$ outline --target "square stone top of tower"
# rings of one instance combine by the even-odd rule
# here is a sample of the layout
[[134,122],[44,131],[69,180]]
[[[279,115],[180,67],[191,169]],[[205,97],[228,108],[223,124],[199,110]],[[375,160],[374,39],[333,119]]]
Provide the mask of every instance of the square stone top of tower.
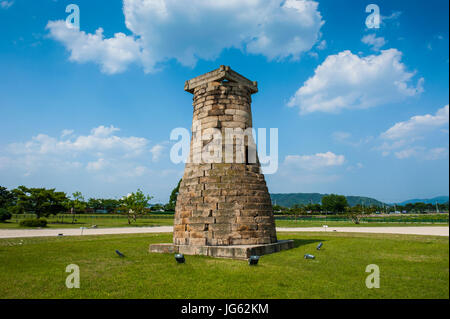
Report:
[[194,78],[185,82],[184,90],[188,92],[193,93],[195,88],[214,81],[221,81],[226,80],[237,83],[241,84],[249,88],[252,94],[258,92],[257,82],[248,79],[238,73],[234,71],[228,66],[222,66],[217,69],[204,74]]

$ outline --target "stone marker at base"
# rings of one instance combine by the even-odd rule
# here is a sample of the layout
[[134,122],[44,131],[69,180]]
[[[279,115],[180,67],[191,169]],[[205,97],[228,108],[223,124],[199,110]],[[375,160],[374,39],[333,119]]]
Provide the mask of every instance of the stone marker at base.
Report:
[[252,255],[262,255],[293,248],[293,240],[277,241],[271,200],[260,165],[252,132],[251,95],[258,92],[257,83],[249,80],[225,66],[195,78],[186,82],[184,90],[193,94],[193,116],[192,135],[189,157],[180,186],[175,212],[173,244],[150,244],[150,252],[193,254],[232,258],[245,259]]

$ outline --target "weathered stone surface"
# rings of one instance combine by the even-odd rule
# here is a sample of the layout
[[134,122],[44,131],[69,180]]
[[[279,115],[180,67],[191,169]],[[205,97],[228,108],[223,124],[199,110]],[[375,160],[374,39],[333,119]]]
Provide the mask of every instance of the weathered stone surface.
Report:
[[[266,244],[277,243],[275,227],[270,196],[262,173],[257,155],[252,157],[248,154],[254,149],[254,140],[252,134],[251,95],[257,92],[257,83],[249,80],[227,67],[222,67],[186,82],[185,90],[193,94],[193,119],[190,161],[186,165],[177,200],[174,225],[174,244],[183,246],[182,250],[197,253],[206,251],[199,248],[188,248],[192,246],[214,246]],[[222,134],[222,154],[218,154],[214,161],[205,162],[202,153],[206,148],[211,156],[211,147],[214,146],[213,134]],[[233,253],[222,251],[217,248],[215,253],[221,256],[238,254],[236,249]],[[231,155],[226,158],[225,153],[231,149]],[[197,140],[198,135],[203,138]]]
[[[244,259],[248,259],[251,255],[256,255],[260,256],[294,248],[294,240],[284,240],[269,244],[259,243],[260,239],[254,238],[252,240],[253,244],[239,244],[245,240],[236,239],[236,244],[228,245],[206,245],[200,246],[180,244],[151,244],[149,250],[152,253],[181,253],[187,255],[202,255],[221,258]],[[216,241],[220,243],[224,241]]]

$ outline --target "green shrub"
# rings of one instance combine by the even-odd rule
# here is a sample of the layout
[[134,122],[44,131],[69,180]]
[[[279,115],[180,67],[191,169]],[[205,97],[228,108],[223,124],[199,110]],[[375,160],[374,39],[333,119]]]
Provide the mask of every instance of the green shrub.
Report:
[[20,222],[20,226],[29,227],[46,227],[47,225],[47,220],[45,219],[25,219]]
[[11,214],[8,210],[4,208],[0,208],[0,222],[5,222],[7,220],[11,219],[12,215]]

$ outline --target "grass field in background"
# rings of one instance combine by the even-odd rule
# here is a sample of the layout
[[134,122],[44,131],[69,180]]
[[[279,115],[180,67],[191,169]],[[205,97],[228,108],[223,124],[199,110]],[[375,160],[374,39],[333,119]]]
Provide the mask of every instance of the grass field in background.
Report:
[[356,224],[351,221],[321,221],[315,220],[309,221],[301,220],[297,221],[293,220],[276,220],[276,227],[321,227],[324,225],[331,227],[392,227],[431,226],[448,226],[448,223],[436,223],[414,222],[415,223],[407,222],[361,222],[360,224]]
[[[95,224],[98,228],[119,227],[142,227],[165,226],[173,226],[173,215],[160,215],[152,216],[149,218],[137,218],[136,222],[133,221],[131,224],[128,224],[128,220],[126,216],[91,215],[77,215],[73,224],[72,221],[72,217],[68,215],[63,218],[52,216],[46,218],[48,222],[48,228],[68,228],[91,227]],[[19,225],[20,219],[13,218],[5,223],[0,223],[0,228],[25,229],[30,227],[23,227]]]
[[[0,239],[0,298],[239,298],[449,298],[449,238],[427,236],[373,234],[316,233],[281,233],[279,239],[294,239],[296,248],[261,257],[259,265],[251,268],[246,261],[213,258],[202,256],[186,256],[186,264],[177,264],[172,254],[148,253],[148,246],[152,243],[171,242],[171,234],[108,235],[96,236],[10,239]],[[69,289],[65,288],[66,268],[68,264],[76,264],[80,267],[81,289]],[[377,264],[380,269],[380,289],[369,289],[365,287],[366,267],[370,264]],[[303,256],[307,253],[314,254],[316,259],[307,261]],[[121,259],[114,252],[119,250],[127,256]],[[323,242],[322,250],[316,251],[318,242]]]
[[[284,217],[276,216],[276,223],[277,227],[321,227],[324,225],[331,227],[355,227],[404,226],[443,226],[448,225],[448,214],[442,214],[438,215],[426,215],[398,216],[370,217],[366,217],[362,219],[360,224],[355,224],[350,220],[340,217],[332,217],[316,216],[299,218],[291,217]],[[72,223],[72,216],[68,215],[51,216],[47,218],[49,228],[69,228],[90,227],[95,225],[99,228],[116,227],[141,227],[164,226],[169,226],[173,225],[173,214],[155,214],[142,217],[138,217],[136,221],[129,224],[126,216],[120,215],[76,215],[75,219],[75,223]],[[5,223],[0,223],[0,229],[9,228],[15,229],[20,228],[26,229],[28,227],[20,227],[19,222],[26,216],[17,215]]]

